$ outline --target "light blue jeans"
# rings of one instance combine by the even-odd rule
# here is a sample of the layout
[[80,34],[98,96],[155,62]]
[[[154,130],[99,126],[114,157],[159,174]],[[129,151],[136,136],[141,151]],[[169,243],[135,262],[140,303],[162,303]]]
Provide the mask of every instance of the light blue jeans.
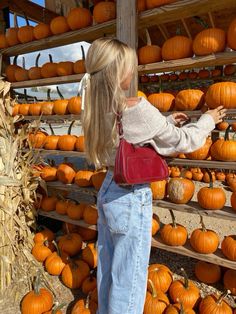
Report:
[[152,193],[149,184],[144,184],[129,186],[120,186],[115,183],[113,179],[113,172],[109,171],[108,172],[98,195],[98,210],[99,214],[98,225],[98,270],[97,274],[98,294],[98,310],[97,314],[142,314],[145,300],[147,280],[147,272],[149,260],[151,244],[152,210]]

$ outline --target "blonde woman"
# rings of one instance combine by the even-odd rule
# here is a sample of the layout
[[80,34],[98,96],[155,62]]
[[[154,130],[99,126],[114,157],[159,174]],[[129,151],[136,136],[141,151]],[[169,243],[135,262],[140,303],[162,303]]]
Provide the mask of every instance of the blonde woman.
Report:
[[84,116],[83,125],[86,142],[86,151],[88,160],[98,168],[106,166],[108,170],[107,174],[98,196],[98,209],[99,213],[98,228],[98,271],[97,275],[98,289],[98,314],[143,314],[147,281],[147,273],[151,244],[152,204],[152,193],[148,184],[143,184],[126,186],[118,185],[113,181],[113,171],[116,149],[119,141],[116,123],[116,112],[122,112],[124,136],[129,143],[139,144],[150,143],[158,153],[165,156],[177,152],[187,153],[195,150],[203,145],[207,136],[214,128],[216,123],[220,122],[225,115],[225,110],[221,107],[214,110],[210,110],[203,114],[197,122],[178,128],[176,124],[187,119],[186,115],[182,113],[176,113],[166,118],[153,106],[145,99],[136,97],[127,99],[124,92],[129,89],[133,73],[137,70],[137,59],[135,51],[123,43],[115,39],[101,38],[93,42],[89,49],[86,59],[86,65],[87,73],[84,88]]

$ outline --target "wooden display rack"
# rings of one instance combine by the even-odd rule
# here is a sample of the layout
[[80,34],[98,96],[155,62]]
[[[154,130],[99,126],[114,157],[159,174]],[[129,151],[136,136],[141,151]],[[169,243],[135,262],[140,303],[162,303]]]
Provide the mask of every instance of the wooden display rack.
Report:
[[[184,0],[155,9],[142,12],[136,20],[135,0],[127,1],[120,0],[117,4],[117,21],[110,21],[106,23],[89,27],[81,30],[69,32],[37,41],[0,50],[0,60],[5,56],[12,56],[65,45],[85,40],[90,42],[105,35],[112,35],[116,32],[118,38],[135,48],[139,29],[142,38],[142,30],[147,27],[156,27],[159,31],[158,35],[162,34],[163,38],[168,37],[168,25],[179,22],[183,25],[187,34],[191,35],[186,20],[196,15],[206,15],[212,12],[222,12],[225,10],[236,11],[236,0]],[[236,51],[227,51],[221,53],[209,55],[210,56],[188,58],[179,60],[161,62],[139,66],[137,76],[146,73],[158,73],[166,71],[172,71],[228,64],[236,61]],[[228,260],[224,258],[219,249],[216,254],[206,255],[201,255],[191,250],[188,246],[182,247],[171,247],[162,243],[159,237],[154,237],[152,243],[153,246],[167,251],[192,257],[231,268],[236,270],[236,263]],[[204,211],[192,202],[187,205],[176,205],[165,200],[163,201],[154,201],[153,204],[169,209],[169,208],[180,211],[205,215],[222,219],[235,220],[236,218],[230,208],[226,207],[221,211]],[[235,163],[226,163],[215,161],[199,161],[173,158],[168,160],[169,165],[184,165],[236,170]],[[40,86],[54,84],[62,84],[66,83],[77,82],[81,79],[81,75],[70,76],[15,83],[12,84],[12,88],[23,88],[33,86]],[[48,189],[74,191],[78,193],[81,201],[83,199],[83,195],[88,196],[95,202],[97,193],[93,188],[79,188],[76,184],[66,185],[56,182],[47,183]],[[74,221],[65,216],[59,215],[53,212],[46,213],[39,210],[39,214],[51,218],[72,223],[84,227],[96,230],[96,226],[90,226],[81,221]],[[36,152],[42,156],[49,155],[59,155],[84,157],[84,153],[72,152],[48,151],[40,150]],[[41,120],[47,122],[79,119],[79,116],[69,115],[67,116],[42,116]],[[135,95],[137,91],[137,80],[134,80],[129,93]],[[39,117],[31,116],[26,116],[25,120],[31,121],[40,119]],[[199,116],[201,112],[191,112],[191,116]],[[232,110],[232,116],[236,116],[236,110]]]

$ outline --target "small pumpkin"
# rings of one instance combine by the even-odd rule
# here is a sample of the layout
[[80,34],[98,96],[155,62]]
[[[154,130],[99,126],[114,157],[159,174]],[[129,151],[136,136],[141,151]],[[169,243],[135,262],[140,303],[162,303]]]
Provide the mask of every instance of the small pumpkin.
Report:
[[172,94],[164,92],[159,92],[161,93],[154,93],[149,95],[148,97],[148,101],[161,112],[166,112],[173,109],[175,98]]
[[62,272],[61,277],[62,281],[68,288],[73,289],[79,289],[81,286],[84,279],[89,276],[90,272],[89,266],[84,261],[80,260],[75,260],[77,261],[72,261],[65,266]]
[[[161,291],[165,293],[167,292],[173,280],[172,275],[172,273],[168,267],[162,264],[150,264],[148,268],[148,279],[150,279],[153,284],[153,285],[157,291]],[[152,292],[152,286],[148,280],[148,285],[147,287],[148,291]]]
[[14,46],[20,43],[19,39],[18,38],[18,31],[19,29],[17,21],[17,15],[15,11],[14,14],[14,27],[13,27],[6,29],[6,33],[5,34],[8,45],[9,47]]
[[92,184],[97,191],[99,191],[102,185],[107,173],[106,170],[98,170],[100,171],[96,171],[92,174],[91,178]]
[[217,265],[203,261],[198,261],[195,265],[194,271],[197,278],[199,280],[204,283],[209,284],[213,284],[219,281],[221,277],[221,269],[219,265]]
[[191,233],[190,240],[191,247],[197,252],[203,254],[209,254],[214,253],[217,249],[219,245],[219,237],[215,231],[206,229],[202,216],[200,216],[200,221],[202,228],[200,229],[196,229]]
[[34,33],[33,31],[34,27],[30,25],[28,20],[25,15],[26,25],[26,26],[19,27],[17,34],[18,39],[20,43],[25,43],[33,41],[35,39],[34,37]]
[[83,214],[83,218],[85,222],[85,223],[93,225],[96,225],[97,224],[98,216],[98,212],[96,206],[91,205],[87,205],[84,210]]
[[181,302],[185,308],[193,308],[197,302],[200,296],[200,292],[198,288],[193,282],[189,280],[187,275],[183,268],[181,268],[181,272],[183,273],[184,279],[177,280],[173,282],[172,283],[169,289],[169,293],[172,301],[176,303],[177,302]]
[[167,307],[165,311],[165,314],[194,314],[196,313],[193,309],[184,307],[182,303],[174,303],[176,304],[172,304]]
[[87,27],[91,25],[93,21],[91,13],[87,8],[80,7],[76,7],[71,9],[67,17],[67,22],[71,30],[75,30]]
[[52,308],[53,304],[53,297],[52,293],[48,290],[44,288],[40,288],[40,279],[38,274],[35,281],[33,291],[28,292],[23,298],[21,304],[21,313],[24,314],[39,313],[43,313],[50,310]]
[[55,134],[53,129],[50,123],[49,126],[51,131],[51,135],[48,135],[45,140],[44,145],[44,149],[49,150],[57,150],[58,144],[58,143],[60,136],[56,135]]
[[231,294],[235,296],[236,294],[236,271],[232,269],[228,269],[224,274],[223,281],[225,289],[226,289],[230,290]]
[[195,189],[194,183],[191,180],[183,178],[172,178],[168,183],[167,190],[168,196],[169,194],[169,199],[173,202],[177,204],[185,204],[190,201],[193,196]]
[[91,268],[96,268],[97,266],[97,262],[98,256],[96,245],[95,243],[88,243],[86,247],[82,250],[82,258],[90,267]]
[[50,29],[50,25],[49,25],[45,23],[40,23],[38,24],[34,27],[33,32],[35,39],[39,40],[45,38],[49,37],[52,34]]
[[39,63],[39,59],[41,54],[39,53],[36,58],[35,65],[35,66],[30,68],[28,71],[28,75],[30,80],[36,80],[41,78],[41,69],[38,64]]
[[97,308],[97,303],[92,300],[90,300],[90,295],[88,295],[86,300],[82,299],[78,300],[73,307],[72,310],[71,314],[96,314]]
[[83,293],[87,295],[95,289],[97,285],[97,281],[96,276],[95,278],[92,274],[83,281],[81,289]]
[[161,180],[159,181],[151,182],[150,187],[151,187],[153,200],[160,200],[164,198],[166,194],[167,181],[165,180]]
[[71,132],[74,122],[73,120],[68,129],[68,131],[67,135],[62,135],[59,137],[57,145],[59,150],[66,151],[73,151],[75,148],[76,138],[77,140],[76,136],[72,135],[71,136]]
[[233,75],[236,71],[236,65],[232,64],[229,64],[225,66],[224,69],[224,74],[227,76]]
[[231,194],[231,198],[230,198],[232,209],[236,211],[236,191],[235,191]]
[[55,251],[55,247],[52,243],[48,241],[44,241],[43,243],[35,243],[34,247],[32,248],[32,252],[31,252],[33,256],[34,256],[36,260],[40,262],[44,262],[48,256],[49,256]]
[[58,16],[54,18],[53,18],[50,23],[50,29],[53,35],[56,35],[64,33],[70,30],[70,28],[67,22],[67,21],[66,17],[62,16]]
[[145,64],[157,62],[161,61],[162,57],[161,56],[161,49],[160,47],[156,45],[152,45],[150,36],[147,29],[146,30],[147,45],[143,47],[139,48],[138,52],[138,56],[139,64]]
[[83,187],[85,187],[92,186],[91,177],[92,179],[93,171],[85,170],[81,170],[77,172],[75,176],[75,182],[78,186]]
[[78,220],[82,219],[84,212],[84,211],[86,207],[84,204],[78,204],[71,202],[69,202],[67,209],[67,213],[68,217],[74,220]]
[[186,243],[188,235],[187,231],[185,227],[181,225],[176,223],[175,217],[172,210],[169,210],[171,215],[172,221],[172,222],[173,223],[164,225],[160,232],[161,238],[164,243],[171,246],[182,246]]
[[29,78],[28,74],[28,70],[25,69],[25,59],[26,58],[22,57],[22,67],[17,67],[15,70],[15,81],[19,82],[23,81],[27,81]]
[[57,63],[54,63],[52,57],[52,56],[53,55],[49,54],[49,62],[46,63],[42,65],[41,70],[41,77],[44,78],[56,77],[57,75]]
[[86,72],[85,63],[85,54],[83,46],[81,44],[80,48],[81,46],[82,55],[82,59],[80,59],[75,62],[74,61],[73,70],[76,75],[77,74],[82,74]]
[[160,218],[154,213],[153,212],[152,223],[152,236],[154,236],[160,229]]
[[29,140],[33,148],[42,148],[44,146],[46,138],[47,138],[47,133],[43,131],[39,130],[32,132],[29,134]]
[[231,308],[227,302],[223,299],[227,296],[228,292],[227,290],[226,292],[221,295],[220,297],[216,295],[212,294],[207,296],[201,300],[199,307],[199,314],[233,314],[233,312]]
[[221,244],[221,248],[222,252],[229,260],[236,261],[236,236],[234,235],[228,235],[230,236],[225,236]]
[[41,205],[41,209],[44,211],[54,211],[56,207],[57,200],[58,200],[56,196],[45,196],[42,198]]
[[218,123],[216,126],[217,129],[221,131],[225,131],[229,126],[229,123],[225,121],[221,121],[223,122]]
[[57,64],[57,76],[68,76],[73,74],[73,67],[74,63],[71,61],[62,61],[58,63]]
[[169,304],[169,300],[167,296],[161,291],[156,290],[154,286],[154,285],[150,279],[148,279],[148,282],[151,288],[151,292],[147,291],[146,296],[144,308],[144,314],[163,313],[166,308]]
[[15,56],[13,60],[13,63],[9,65],[8,64],[5,70],[6,76],[6,77],[9,82],[16,82],[15,73],[16,69],[18,69],[21,67],[17,65],[17,60],[18,56]]
[[69,103],[68,99],[64,99],[64,97],[58,87],[57,85],[57,91],[60,97],[60,99],[55,100],[54,103],[53,108],[53,112],[58,115],[63,115],[68,114],[68,101]]
[[68,102],[68,110],[70,114],[74,114],[78,115],[81,114],[81,97],[79,96],[75,96],[71,98],[70,98]]
[[51,229],[45,228],[41,231],[36,233],[33,239],[34,241],[34,243],[41,243],[45,241],[50,241],[50,242],[54,240],[55,239],[55,235],[54,235],[53,231],[49,230]]
[[108,1],[102,1],[95,5],[93,12],[93,17],[96,23],[103,23],[116,18],[116,5],[114,2]]
[[60,255],[59,251],[55,252],[54,252],[46,258],[45,263],[45,267],[47,271],[50,275],[59,276],[62,272],[66,264],[63,261]]
[[74,256],[79,253],[82,247],[82,239],[80,235],[76,233],[69,233],[65,235],[64,235],[60,238],[58,243],[58,247],[60,250],[61,251],[65,252],[70,256]]
[[57,167],[53,166],[46,166],[42,168],[41,173],[40,175],[43,180],[47,182],[56,181],[57,179]]
[[51,100],[50,95],[51,90],[49,88],[47,91],[47,101],[42,102],[41,105],[41,111],[42,115],[51,115],[53,114],[53,110],[54,104]]
[[[62,215],[66,215],[67,213],[68,208],[71,204],[72,202],[70,200],[66,200],[62,199],[63,200],[58,200],[56,204],[56,208],[55,209],[58,214]],[[74,232],[70,230],[68,230],[71,232]]]
[[31,103],[29,106],[28,114],[30,114],[32,116],[40,116],[41,112],[41,103],[39,102],[35,102],[37,103]]
[[73,181],[76,174],[76,173],[72,166],[68,164],[64,163],[63,163],[58,166],[57,173],[58,180],[66,184],[71,184]]

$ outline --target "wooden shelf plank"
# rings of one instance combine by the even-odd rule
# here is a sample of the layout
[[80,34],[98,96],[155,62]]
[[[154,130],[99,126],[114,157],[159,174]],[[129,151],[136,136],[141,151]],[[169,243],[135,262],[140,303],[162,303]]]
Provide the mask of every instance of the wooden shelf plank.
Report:
[[155,9],[142,12],[139,16],[139,28],[143,29],[144,28],[167,23],[191,17],[197,15],[197,16],[205,14],[209,12],[219,11],[231,8],[235,8],[236,4],[235,0],[216,0],[218,1],[212,0],[181,0],[171,4],[160,7]]
[[72,31],[62,34],[48,37],[48,38],[37,40],[24,44],[22,44],[0,50],[0,54],[4,54],[8,56],[12,56],[47,49],[61,46],[76,43],[82,41],[92,42],[94,40],[109,34],[114,34],[116,29],[116,24],[114,20],[103,23],[95,25],[79,30]]
[[176,211],[185,212],[211,217],[213,217],[226,220],[235,220],[236,222],[236,213],[230,206],[226,206],[221,210],[206,210],[200,207],[197,202],[190,201],[188,204],[174,204],[167,199],[165,200],[153,200],[153,206],[157,207],[155,206],[161,207],[167,209],[171,209]]
[[235,51],[231,51],[229,52],[225,52],[198,57],[187,58],[176,60],[169,61],[165,61],[154,63],[143,65],[139,65],[138,68],[139,74],[152,73],[157,73],[174,71],[187,69],[207,67],[212,66],[228,64],[236,62],[236,53]]
[[39,210],[38,213],[38,215],[50,218],[57,220],[63,221],[64,222],[69,223],[83,227],[88,229],[97,230],[97,229],[96,225],[90,225],[86,223],[82,220],[75,220],[71,219],[67,216],[65,215],[61,215],[54,211],[46,212],[42,210]]
[[[193,111],[184,111],[184,113],[190,117],[196,117],[196,118],[201,116],[203,114],[201,110],[195,110]],[[236,115],[236,109],[228,109],[226,113],[226,117],[235,117]],[[169,111],[167,112],[162,112],[162,113],[164,116],[168,116],[177,111]]]
[[70,114],[66,115],[51,115],[33,116],[23,116],[23,120],[33,121],[35,120],[39,120],[45,122],[60,122],[67,121],[80,120],[81,116],[79,115]]
[[200,167],[204,168],[217,169],[217,168],[222,169],[235,170],[235,162],[216,161],[206,160],[195,160],[175,158],[166,158],[168,165],[185,166]]
[[79,187],[78,185],[74,184],[64,184],[58,181],[54,181],[56,182],[46,182],[48,188],[51,188],[61,190],[65,190],[73,192],[81,193],[85,194],[89,196],[92,196],[96,198],[97,194],[97,191],[92,187]]
[[169,246],[163,243],[163,242],[160,237],[161,236],[156,236],[152,238],[152,247],[153,247],[177,254],[178,254],[190,257],[195,258],[198,260],[200,260],[208,262],[222,266],[233,269],[236,269],[236,262],[228,260],[223,254],[222,255],[221,249],[217,249],[217,251],[213,254],[201,254],[196,252],[192,250],[190,244],[188,243],[184,246],[179,247],[173,246]]
[[53,150],[37,149],[33,149],[34,153],[40,156],[45,156],[50,155],[59,156],[72,157],[76,157],[85,158],[85,156],[86,156],[84,152],[72,151],[67,151]]
[[72,74],[74,75],[66,76],[62,76],[50,78],[41,79],[37,80],[31,80],[19,82],[11,83],[11,88],[15,89],[22,88],[37,86],[37,87],[41,86],[54,85],[69,83],[78,83],[82,78],[84,74]]

